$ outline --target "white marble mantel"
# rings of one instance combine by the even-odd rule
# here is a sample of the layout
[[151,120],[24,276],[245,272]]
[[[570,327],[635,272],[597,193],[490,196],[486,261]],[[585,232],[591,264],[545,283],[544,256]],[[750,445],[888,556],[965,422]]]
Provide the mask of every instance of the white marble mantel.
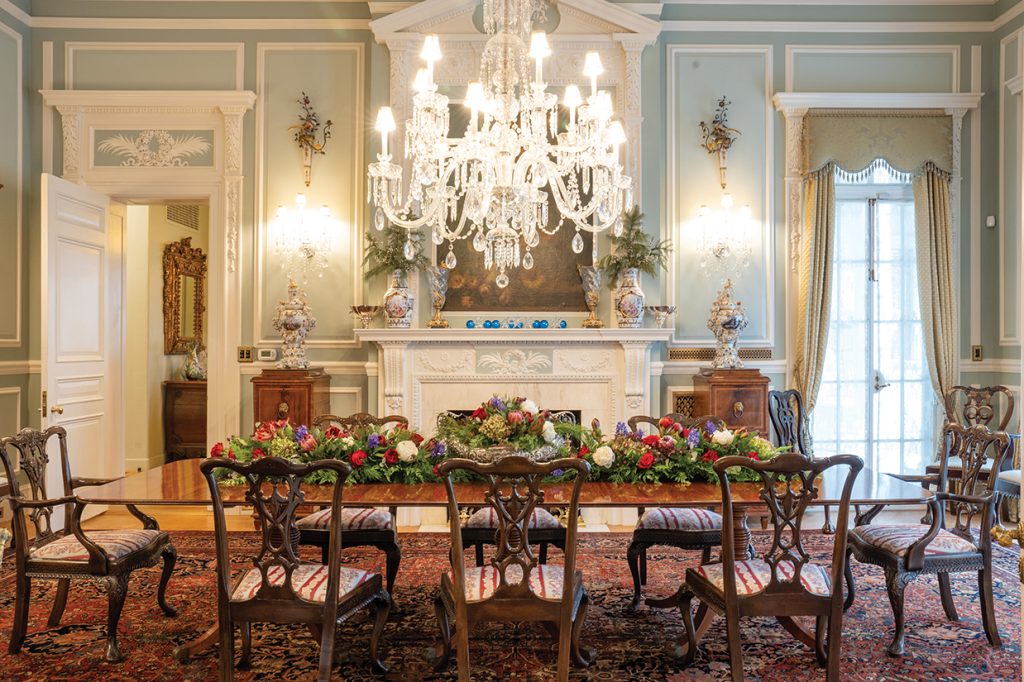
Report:
[[379,373],[377,411],[408,416],[411,426],[431,433],[437,412],[448,409],[471,409],[494,393],[529,397],[545,408],[581,410],[583,424],[595,418],[609,426],[634,414],[647,414],[651,408],[651,350],[671,338],[669,329],[452,329],[377,329],[355,330],[358,340],[377,344]]

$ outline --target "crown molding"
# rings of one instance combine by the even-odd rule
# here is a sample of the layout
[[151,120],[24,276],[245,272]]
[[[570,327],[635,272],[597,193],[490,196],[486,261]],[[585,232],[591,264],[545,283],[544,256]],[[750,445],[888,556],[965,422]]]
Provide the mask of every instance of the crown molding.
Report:
[[170,111],[194,112],[199,111],[220,111],[230,108],[238,108],[243,111],[252,108],[257,96],[251,91],[215,91],[211,90],[197,91],[116,91],[94,90],[39,90],[45,104],[51,106],[81,107],[87,111],[108,111],[112,109],[139,108],[150,110],[155,108]]
[[977,108],[984,93],[849,93],[779,92],[772,98],[777,110],[784,111],[815,109],[938,109],[949,110]]
[[662,31],[693,32],[745,32],[768,33],[967,33],[989,33],[995,30],[994,22],[984,21],[844,21],[776,21],[669,20],[661,22]]

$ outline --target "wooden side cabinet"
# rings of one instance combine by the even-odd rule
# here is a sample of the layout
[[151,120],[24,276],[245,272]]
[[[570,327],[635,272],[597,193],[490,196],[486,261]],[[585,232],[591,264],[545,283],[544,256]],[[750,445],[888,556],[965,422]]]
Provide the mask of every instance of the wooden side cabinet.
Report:
[[189,458],[202,457],[206,456],[207,420],[207,381],[163,381],[163,407],[164,451],[168,462]]
[[730,429],[743,427],[750,431],[755,431],[765,438],[769,438],[768,395],[769,379],[756,369],[703,369],[699,374],[694,376],[694,399],[693,414],[698,416],[711,415],[722,418]]
[[253,415],[256,422],[277,420],[287,418],[292,425],[311,425],[314,418],[330,413],[330,376],[320,367],[299,370],[283,369],[266,369],[259,375],[252,377],[253,391]]

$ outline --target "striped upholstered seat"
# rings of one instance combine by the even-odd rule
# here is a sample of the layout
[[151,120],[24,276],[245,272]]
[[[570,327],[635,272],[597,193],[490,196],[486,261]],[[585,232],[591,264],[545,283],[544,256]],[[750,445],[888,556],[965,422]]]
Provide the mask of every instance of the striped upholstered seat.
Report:
[[[763,592],[771,581],[771,568],[768,563],[760,559],[734,562],[737,595],[744,596]],[[800,574],[801,585],[810,593],[821,596],[831,596],[831,584],[827,569],[815,564],[804,564]],[[700,565],[695,571],[719,590],[724,590],[724,578],[723,563]],[[777,567],[779,581],[792,581],[794,576],[794,564],[782,560]]]
[[[920,524],[893,524],[889,525],[868,525],[855,528],[850,532],[864,543],[899,556],[905,555],[910,547],[924,536],[928,530],[928,526]],[[938,534],[925,548],[925,556],[953,554],[976,553],[980,550],[972,543],[942,528]]]
[[[151,544],[161,535],[167,535],[157,530],[132,529],[126,530],[91,531],[85,535],[105,551],[111,559],[118,560]],[[74,535],[68,535],[31,551],[29,555],[29,560],[69,561],[82,562],[88,561],[88,551]]]
[[637,529],[650,530],[685,530],[701,531],[720,530],[722,526],[722,518],[720,514],[708,510],[696,508],[656,508],[646,510],[638,520]]
[[[342,511],[342,531],[363,530],[389,530],[393,528],[393,518],[389,512],[373,508],[352,508],[344,507]],[[332,508],[326,508],[308,515],[297,521],[296,526],[300,529],[306,529],[329,530],[332,516]]]
[[[328,566],[315,564],[302,564],[293,571],[291,579],[293,589],[300,598],[312,602],[324,602],[326,597],[328,574]],[[244,575],[232,591],[231,600],[237,602],[247,601],[255,597],[262,584],[262,577],[258,568],[251,568]],[[339,599],[376,575],[359,569],[340,566]],[[271,585],[278,586],[283,585],[286,572],[282,566],[272,566],[267,570]]]
[[[497,512],[491,507],[486,507],[478,510],[466,522],[465,526],[469,528],[498,528]],[[559,521],[549,512],[542,508],[534,508],[528,525],[529,529],[554,529],[562,527]]]
[[[563,567],[559,565],[537,564],[530,573],[529,587],[531,592],[539,598],[551,601],[560,601],[562,596],[564,577]],[[500,582],[500,573],[494,565],[466,568],[466,603],[480,602],[493,596]],[[522,580],[522,572],[518,565],[510,565],[506,572],[507,583],[514,583]],[[447,574],[449,581],[452,575]]]

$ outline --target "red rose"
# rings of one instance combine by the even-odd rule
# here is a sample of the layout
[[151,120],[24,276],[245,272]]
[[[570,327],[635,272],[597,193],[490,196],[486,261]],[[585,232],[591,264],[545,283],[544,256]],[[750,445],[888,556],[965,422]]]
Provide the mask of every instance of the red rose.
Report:
[[440,478],[439,468],[439,465],[435,465],[433,468],[433,472],[436,477]]
[[703,461],[708,462],[714,462],[719,459],[719,455],[715,451],[711,450],[707,450],[703,456]]
[[485,419],[487,415],[484,407],[479,407],[471,413],[471,418],[481,421]]
[[253,449],[252,456],[253,460],[260,459],[267,456],[267,453],[261,448],[258,447]]
[[660,440],[659,436],[655,434],[651,434],[643,437],[642,442],[649,446],[653,446],[658,444]]
[[227,454],[227,458],[233,461],[236,460],[236,456],[232,449],[228,449]]
[[690,434],[690,429],[683,428],[681,434],[683,438],[684,439],[688,439]]
[[342,432],[340,428],[334,425],[330,425],[324,432],[324,437],[328,439],[336,439],[342,437]]
[[418,446],[424,441],[424,437],[417,433],[411,433],[410,439]]
[[362,450],[357,450],[350,456],[350,461],[353,466],[358,467],[363,465],[367,457],[367,453]]
[[674,420],[669,417],[665,416],[660,419],[658,423],[660,428],[664,429],[668,429],[675,423]]
[[218,442],[211,448],[210,453],[210,457],[222,457],[224,450],[224,446],[222,442]]
[[399,459],[397,451],[394,449],[387,449],[384,454],[384,459],[387,464],[392,465],[396,464]]
[[648,469],[654,464],[655,458],[652,452],[648,451],[641,456],[637,463],[637,468],[642,469]]
[[748,453],[748,457],[753,460],[760,460],[759,453],[755,451],[751,451]]
[[579,452],[577,456],[578,458],[582,458],[586,456],[586,455],[591,453],[588,447],[584,445],[581,445]]

